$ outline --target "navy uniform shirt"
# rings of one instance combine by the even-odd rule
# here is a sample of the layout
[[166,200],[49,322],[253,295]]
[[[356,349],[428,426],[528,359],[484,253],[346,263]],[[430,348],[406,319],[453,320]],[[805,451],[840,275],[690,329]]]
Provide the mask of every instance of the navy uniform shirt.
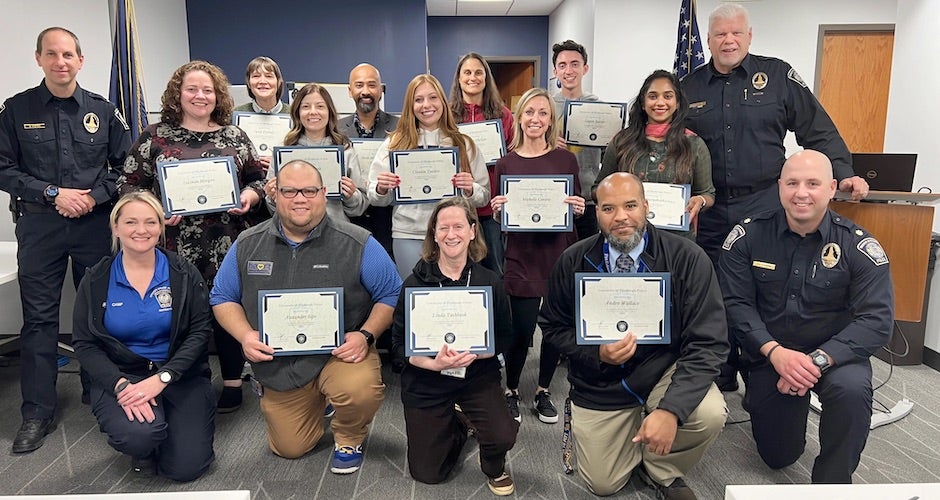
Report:
[[98,206],[110,202],[116,193],[115,183],[130,145],[128,127],[114,105],[101,96],[77,87],[71,97],[62,99],[53,96],[43,82],[39,86],[29,89],[10,98],[0,107],[0,189],[26,201],[46,204],[43,193],[50,184],[66,188],[89,189]]
[[831,160],[835,176],[839,180],[854,176],[849,151],[831,119],[806,84],[789,64],[779,59],[750,54],[728,75],[718,73],[711,62],[700,67],[682,80],[681,85],[690,107],[686,125],[705,141],[711,154],[713,182],[720,197],[727,196],[727,188],[751,187],[757,190],[769,187],[778,178],[785,160],[784,138],[788,130],[793,131],[799,144],[805,148],[820,151]]
[[759,361],[764,359],[758,349],[773,339],[785,347],[808,353],[820,347],[838,364],[858,359],[866,359],[876,350],[888,342],[893,326],[894,299],[888,259],[877,240],[850,220],[832,211],[827,212],[818,230],[803,237],[790,231],[783,208],[745,219],[734,227],[723,244],[719,264],[719,276],[726,307],[729,329],[739,338],[748,358]]

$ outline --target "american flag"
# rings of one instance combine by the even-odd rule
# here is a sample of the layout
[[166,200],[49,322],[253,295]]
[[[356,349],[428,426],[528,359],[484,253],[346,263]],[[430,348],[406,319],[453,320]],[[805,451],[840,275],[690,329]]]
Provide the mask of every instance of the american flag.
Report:
[[697,21],[695,0],[681,0],[677,34],[677,43],[673,71],[680,79],[698,67],[706,62]]
[[111,72],[110,100],[125,118],[130,130],[131,141],[136,140],[140,133],[148,124],[142,78],[142,67],[140,59],[134,0],[118,0],[116,6],[112,65]]

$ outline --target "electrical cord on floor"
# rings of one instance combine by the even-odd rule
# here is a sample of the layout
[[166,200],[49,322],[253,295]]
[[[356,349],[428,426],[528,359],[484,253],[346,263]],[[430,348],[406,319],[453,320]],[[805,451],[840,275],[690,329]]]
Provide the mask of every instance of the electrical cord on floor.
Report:
[[890,413],[891,410],[883,403],[874,396],[874,393],[886,385],[893,375],[893,369],[895,365],[894,360],[895,356],[902,358],[906,356],[910,353],[910,345],[908,340],[899,323],[894,321],[895,332],[899,334],[904,344],[904,348],[902,352],[898,353],[891,350],[887,345],[882,347],[888,354],[889,362],[889,372],[886,379],[873,388],[873,411],[877,411],[883,413]]

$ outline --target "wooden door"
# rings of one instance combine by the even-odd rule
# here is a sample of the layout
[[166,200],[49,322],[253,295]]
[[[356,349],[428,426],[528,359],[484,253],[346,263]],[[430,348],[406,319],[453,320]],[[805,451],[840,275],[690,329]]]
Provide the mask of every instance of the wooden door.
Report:
[[504,102],[510,109],[514,109],[515,102],[523,94],[534,86],[535,78],[535,66],[534,62],[492,62],[488,61],[501,96]]
[[851,152],[883,152],[894,37],[893,31],[829,31],[824,34],[818,93],[818,98],[833,120]]

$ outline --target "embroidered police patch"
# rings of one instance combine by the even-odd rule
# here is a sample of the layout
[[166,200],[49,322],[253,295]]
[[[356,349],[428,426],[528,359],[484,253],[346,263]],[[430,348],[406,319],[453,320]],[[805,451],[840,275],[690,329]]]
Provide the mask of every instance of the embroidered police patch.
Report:
[[722,248],[727,251],[731,249],[734,243],[745,235],[746,233],[745,229],[740,224],[736,224],[732,229],[724,241]]
[[807,88],[807,85],[793,67],[788,71],[787,78],[798,84],[804,88]]
[[885,265],[889,262],[888,258],[880,244],[877,240],[871,237],[868,237],[859,242],[857,246],[858,250],[862,252],[866,256],[877,266]]
[[172,307],[172,298],[171,291],[170,287],[161,287],[156,289],[152,292],[152,296],[156,299],[161,310],[165,310]]

